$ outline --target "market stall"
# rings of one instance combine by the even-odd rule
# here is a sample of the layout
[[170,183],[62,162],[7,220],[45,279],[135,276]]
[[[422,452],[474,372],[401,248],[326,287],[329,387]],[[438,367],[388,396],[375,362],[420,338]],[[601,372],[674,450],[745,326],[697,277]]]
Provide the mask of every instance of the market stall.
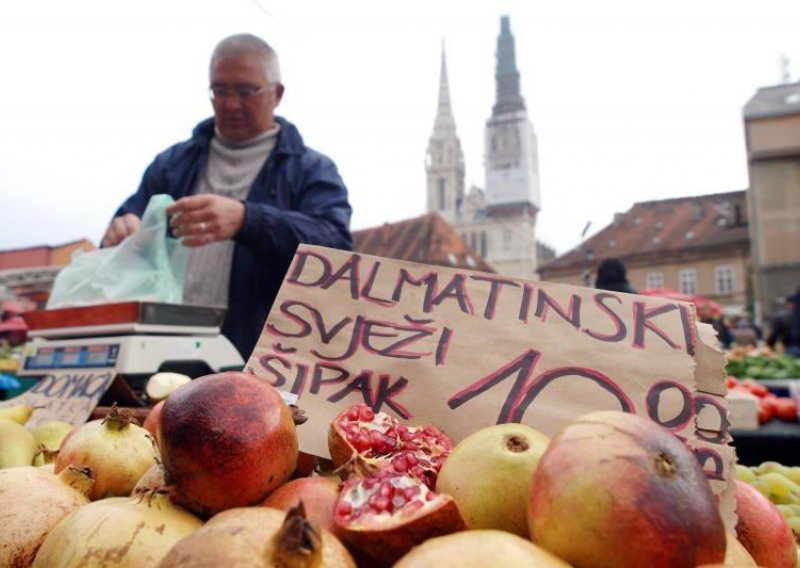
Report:
[[800,360],[791,356],[775,352],[767,348],[749,349],[736,347],[727,354],[728,387],[735,392],[744,392],[752,395],[752,401],[737,401],[736,408],[748,413],[751,417],[742,419],[739,413],[740,422],[732,424],[732,435],[740,463],[754,466],[766,461],[774,461],[789,465],[800,465],[800,423],[798,419],[798,401],[800,397]]
[[[69,559],[117,554],[117,562],[138,566],[252,565],[337,566],[545,565],[694,566],[727,562],[731,565],[794,565],[798,554],[790,525],[762,493],[751,498],[738,482],[730,440],[724,365],[710,327],[696,322],[690,305],[668,298],[627,295],[418,264],[301,245],[243,373],[212,374],[185,382],[151,409],[139,409],[140,428],[127,410],[103,403],[113,382],[123,381],[141,398],[132,376],[153,374],[202,340],[196,332],[174,335],[175,321],[149,321],[137,304],[137,317],[119,323],[101,319],[104,310],[83,310],[56,324],[43,313],[21,363],[21,373],[47,373],[27,397],[0,403],[0,430],[16,440],[14,452],[0,452],[1,481],[23,488],[24,499],[0,492],[0,505],[14,545],[0,550],[0,561],[26,559],[34,566],[69,566]],[[36,460],[53,460],[52,470],[71,481],[68,496],[56,477],[31,465]],[[149,364],[147,355],[168,338],[174,342]],[[47,511],[48,520],[32,527],[29,511]],[[91,383],[98,368],[103,381]]]

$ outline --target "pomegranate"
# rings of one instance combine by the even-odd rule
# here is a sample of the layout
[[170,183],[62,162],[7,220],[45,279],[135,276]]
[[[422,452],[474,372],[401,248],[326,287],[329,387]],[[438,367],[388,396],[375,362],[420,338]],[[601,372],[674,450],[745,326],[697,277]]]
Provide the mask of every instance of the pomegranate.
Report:
[[0,567],[28,567],[33,561],[37,551],[48,534],[59,521],[75,509],[89,502],[86,496],[93,482],[89,468],[69,467],[56,476],[37,467],[26,466],[10,468],[0,471],[0,514],[2,520],[2,530],[0,530]]
[[226,566],[237,567],[294,567],[355,568],[355,563],[346,548],[328,531],[318,529],[306,519],[302,507],[298,506],[286,513],[266,507],[251,507],[226,510],[210,519],[202,529],[179,542],[160,563],[158,568],[188,568]]
[[58,473],[70,465],[90,467],[95,476],[95,482],[90,491],[89,498],[93,501],[111,496],[128,496],[139,479],[152,465],[157,455],[157,449],[154,441],[147,431],[133,423],[133,419],[113,406],[111,411],[105,419],[92,421],[84,424],[71,432],[63,441],[55,463],[54,472]]
[[452,496],[432,492],[426,484],[414,477],[393,472],[383,472],[368,478],[353,478],[344,485],[334,511],[334,521],[339,535],[351,546],[383,565],[391,564],[416,545],[429,538],[452,533],[466,528]]
[[166,480],[166,473],[161,462],[157,460],[140,478],[132,491],[131,495],[137,495],[155,490],[168,490],[168,484]]
[[497,530],[469,530],[445,536],[429,539],[404,556],[395,564],[395,568],[431,568],[436,567],[483,568],[493,566],[522,567],[526,566],[546,568],[569,568],[568,564],[527,540],[506,532]]
[[32,566],[36,568],[74,568],[92,566],[109,566],[134,567],[155,566],[179,540],[200,528],[203,522],[188,512],[172,504],[166,493],[154,492],[146,496],[114,497],[94,502],[77,509],[61,520],[46,538],[39,551]]
[[0,418],[0,469],[18,466],[31,466],[37,450],[35,440],[32,434],[17,422],[9,419]]
[[453,446],[452,440],[436,427],[430,424],[414,427],[409,427],[383,412],[376,413],[366,404],[360,403],[347,408],[336,417],[329,428],[328,446],[335,467],[341,467],[354,462],[357,469],[366,465],[368,475],[378,469],[413,475],[422,481],[430,488],[434,488],[439,471]]
[[549,437],[524,424],[510,423],[486,427],[470,435],[457,444],[445,462],[438,477],[436,491],[452,495],[469,529],[499,529],[527,538],[529,533],[526,515],[530,480],[540,458],[549,443]]
[[300,451],[298,454],[298,459],[295,471],[293,473],[292,478],[299,478],[311,476],[314,472],[317,464],[321,459],[313,455]]
[[322,528],[329,530],[334,530],[333,513],[334,507],[339,494],[340,484],[326,477],[307,477],[292,480],[280,487],[272,493],[262,502],[261,506],[287,511],[301,502],[304,504],[308,519]]
[[151,408],[143,424],[143,426],[153,437],[159,443],[158,428],[159,417],[165,401],[160,401]]
[[538,464],[531,481],[528,506],[528,517],[531,540],[575,566],[652,567],[686,567],[723,562],[726,548],[724,526],[710,487],[693,454],[672,434],[648,419],[615,411],[603,411],[585,415],[569,425],[553,439]]
[[795,567],[797,560],[797,552],[792,530],[775,505],[752,486],[736,479],[736,513],[739,519],[736,528],[737,537],[758,565],[773,568]]
[[49,469],[51,473],[54,473],[55,462],[59,453],[59,449],[53,450],[49,450],[45,444],[38,444],[32,465],[39,467],[52,466]]
[[173,392],[164,404],[159,421],[159,432],[164,465],[174,489],[173,499],[200,515],[210,515],[226,509],[258,504],[272,491],[287,481],[295,469],[298,455],[298,443],[292,414],[276,389],[265,381],[245,373],[229,372],[199,378]]

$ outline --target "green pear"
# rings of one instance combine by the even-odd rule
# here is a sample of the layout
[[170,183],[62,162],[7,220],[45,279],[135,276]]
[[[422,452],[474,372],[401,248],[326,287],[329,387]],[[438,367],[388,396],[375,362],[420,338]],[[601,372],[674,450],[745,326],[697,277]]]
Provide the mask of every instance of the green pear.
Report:
[[21,425],[13,420],[0,418],[0,469],[18,466],[31,466],[36,451],[36,443],[32,434]]
[[526,515],[530,481],[540,458],[549,444],[549,438],[531,427],[522,424],[511,423],[485,427],[460,441],[447,458],[438,476],[436,491],[452,495],[469,529],[499,529],[528,538],[528,527]]
[[32,431],[35,440],[37,445],[42,444],[50,451],[54,451],[59,449],[63,440],[74,427],[70,424],[62,421],[52,420],[43,423]]
[[74,427],[70,424],[62,421],[52,420],[43,423],[33,430],[32,433],[37,444],[37,452],[33,461],[33,466],[42,466],[50,461],[54,461],[55,457],[62,443],[65,438]]

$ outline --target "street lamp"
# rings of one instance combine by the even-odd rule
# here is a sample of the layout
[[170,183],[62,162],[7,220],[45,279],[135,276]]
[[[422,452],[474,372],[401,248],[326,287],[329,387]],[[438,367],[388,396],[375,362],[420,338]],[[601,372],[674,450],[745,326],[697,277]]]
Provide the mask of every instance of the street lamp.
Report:
[[584,251],[584,269],[582,273],[582,278],[585,286],[591,287],[592,274],[591,269],[592,263],[595,257],[593,249],[589,248]]

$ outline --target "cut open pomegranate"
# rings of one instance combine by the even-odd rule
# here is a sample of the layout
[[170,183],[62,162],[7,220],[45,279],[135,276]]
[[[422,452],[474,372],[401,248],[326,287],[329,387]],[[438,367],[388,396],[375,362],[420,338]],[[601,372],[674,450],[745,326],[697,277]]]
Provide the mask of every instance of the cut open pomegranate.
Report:
[[451,496],[432,492],[424,483],[408,475],[391,472],[383,472],[375,476],[366,478],[354,478],[346,482],[337,501],[334,513],[334,521],[337,531],[347,543],[382,565],[390,565],[416,545],[430,538],[464,530],[466,526]]
[[376,413],[366,404],[361,403],[352,406],[341,412],[331,424],[329,431],[328,446],[335,466],[340,467],[351,461],[357,456],[364,462],[375,469],[410,474],[424,483],[430,488],[434,488],[438,474],[447,456],[453,447],[453,442],[448,436],[436,427],[430,424],[414,427],[410,427],[383,412]]

